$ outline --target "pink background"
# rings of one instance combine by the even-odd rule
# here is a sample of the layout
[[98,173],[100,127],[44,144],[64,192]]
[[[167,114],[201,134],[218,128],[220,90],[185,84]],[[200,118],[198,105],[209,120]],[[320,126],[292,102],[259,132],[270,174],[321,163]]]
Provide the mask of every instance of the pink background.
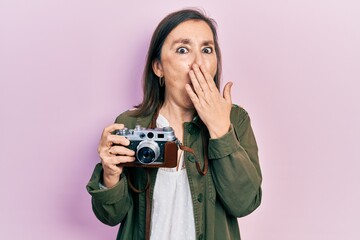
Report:
[[318,240],[359,239],[360,191],[359,185],[360,157],[359,151],[360,141],[360,3],[356,0],[290,0],[218,1],[170,0],[139,1],[47,0],[1,0],[0,5],[0,100],[1,111],[0,138],[1,156],[0,239],[30,239],[75,240],[115,239],[118,227],[108,227],[99,222],[92,213],[90,199],[85,187],[94,166],[98,162],[97,145],[103,127],[113,122],[117,114],[131,107],[141,100],[140,79],[150,36],[156,25],[168,12],[188,6],[201,6],[218,22],[220,42],[223,54],[224,81],[233,81],[233,101],[245,107],[250,114],[259,145],[263,176],[263,203],[254,214],[239,220],[244,240]]

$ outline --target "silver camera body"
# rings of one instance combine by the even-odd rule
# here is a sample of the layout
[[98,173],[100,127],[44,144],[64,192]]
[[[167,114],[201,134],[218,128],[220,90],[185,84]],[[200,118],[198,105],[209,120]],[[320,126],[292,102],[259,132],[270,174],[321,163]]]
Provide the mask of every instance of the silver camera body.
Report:
[[[164,165],[166,160],[165,157],[168,143],[176,144],[176,138],[173,129],[169,127],[150,129],[139,126],[141,125],[136,125],[135,129],[130,129],[124,128],[120,130],[115,131],[113,134],[123,136],[129,140],[130,140],[130,145],[126,147],[134,151],[135,151],[135,156],[136,158],[134,164],[147,165]],[[169,150],[167,155],[169,155],[169,152],[174,152]]]

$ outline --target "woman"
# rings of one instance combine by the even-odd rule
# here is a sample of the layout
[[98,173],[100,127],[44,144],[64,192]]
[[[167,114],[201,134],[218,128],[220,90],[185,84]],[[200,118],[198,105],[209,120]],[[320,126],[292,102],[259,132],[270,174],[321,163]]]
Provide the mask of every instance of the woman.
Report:
[[[148,53],[144,74],[144,99],[135,109],[123,113],[118,116],[115,123],[105,128],[101,138],[98,150],[101,161],[96,167],[87,188],[92,197],[93,210],[98,219],[109,226],[121,223],[117,239],[240,239],[237,218],[250,214],[261,204],[261,184],[262,178],[258,158],[257,146],[247,112],[239,106],[231,104],[231,82],[225,85],[223,95],[219,92],[221,69],[221,55],[214,21],[197,10],[186,9],[169,14],[161,21],[153,34]],[[156,127],[172,126],[177,138],[181,143],[178,151],[177,168],[152,168],[124,167],[127,163],[135,161],[135,152],[126,147],[131,142],[123,136],[116,135],[112,133],[125,127],[132,129],[137,125]]]

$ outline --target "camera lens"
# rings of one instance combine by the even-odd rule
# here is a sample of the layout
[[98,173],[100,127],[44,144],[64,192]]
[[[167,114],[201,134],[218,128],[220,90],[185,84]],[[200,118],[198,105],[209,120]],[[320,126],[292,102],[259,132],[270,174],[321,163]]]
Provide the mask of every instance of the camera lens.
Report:
[[155,157],[155,154],[153,150],[147,147],[143,148],[138,151],[138,159],[141,163],[148,164],[153,162]]
[[141,142],[140,142],[138,146],[137,147],[136,156],[138,161],[143,164],[149,164],[155,161],[159,157],[160,153],[160,149],[158,145],[155,141],[150,141],[146,140]]

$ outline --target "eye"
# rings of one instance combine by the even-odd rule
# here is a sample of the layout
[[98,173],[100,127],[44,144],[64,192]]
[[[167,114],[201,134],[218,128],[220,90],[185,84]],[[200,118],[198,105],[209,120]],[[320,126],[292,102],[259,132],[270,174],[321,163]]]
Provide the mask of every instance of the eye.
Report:
[[213,48],[211,47],[206,47],[202,49],[202,52],[209,54],[211,54],[213,52]]
[[176,51],[177,53],[184,54],[189,52],[187,48],[183,47],[179,47]]

